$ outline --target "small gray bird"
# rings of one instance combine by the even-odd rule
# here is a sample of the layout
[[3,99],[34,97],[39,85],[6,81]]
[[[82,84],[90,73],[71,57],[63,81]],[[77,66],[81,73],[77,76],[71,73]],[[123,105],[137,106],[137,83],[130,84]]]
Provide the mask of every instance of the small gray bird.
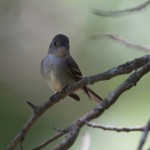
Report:
[[[68,37],[62,34],[57,34],[53,39],[49,47],[48,53],[46,57],[42,60],[41,65],[41,73],[49,87],[52,90],[56,93],[62,91],[63,89],[64,88],[71,84],[80,80],[83,78],[82,74],[78,66],[75,61],[70,54],[69,40]],[[92,98],[93,99],[98,102],[99,102],[103,99],[93,91],[88,87],[86,86],[82,88],[82,91],[87,94],[90,99]],[[80,100],[80,98],[77,94],[73,93],[72,92],[69,96],[73,98],[78,101]]]

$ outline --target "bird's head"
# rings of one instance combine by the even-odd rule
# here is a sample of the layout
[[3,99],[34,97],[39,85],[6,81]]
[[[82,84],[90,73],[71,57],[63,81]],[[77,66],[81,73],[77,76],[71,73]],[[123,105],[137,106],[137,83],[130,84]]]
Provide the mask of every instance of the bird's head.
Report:
[[55,54],[53,55],[60,56],[67,56],[65,55],[69,54],[69,47],[70,49],[69,44],[69,38],[66,36],[62,34],[59,34],[57,35],[53,38],[51,43],[49,49],[48,53]]

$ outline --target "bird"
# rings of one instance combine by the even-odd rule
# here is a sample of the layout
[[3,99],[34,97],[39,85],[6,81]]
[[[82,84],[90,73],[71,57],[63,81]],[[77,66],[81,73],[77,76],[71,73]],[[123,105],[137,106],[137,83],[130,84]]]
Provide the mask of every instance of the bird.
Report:
[[[42,59],[41,64],[41,73],[43,77],[48,85],[49,88],[55,93],[60,92],[66,87],[82,79],[84,77],[83,76],[76,62],[71,55],[70,52],[69,38],[65,35],[61,34],[57,34],[52,40],[50,44],[48,52],[46,56]],[[99,101],[100,103],[103,99],[91,89],[87,86],[85,86],[80,89],[80,90],[84,92],[89,98],[90,99],[92,99],[99,103]],[[80,97],[76,94],[76,91],[68,95],[70,96],[70,97],[78,101],[80,101]]]

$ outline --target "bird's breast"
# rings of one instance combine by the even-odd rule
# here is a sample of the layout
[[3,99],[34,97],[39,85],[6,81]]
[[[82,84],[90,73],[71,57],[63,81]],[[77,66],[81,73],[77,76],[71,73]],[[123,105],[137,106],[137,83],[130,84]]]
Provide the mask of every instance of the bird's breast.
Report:
[[47,55],[43,60],[41,66],[41,71],[42,75],[45,79],[47,84],[48,84],[49,88],[53,90],[55,92],[61,91],[62,90],[64,86],[61,81],[61,79],[63,75],[62,75],[64,71],[63,70],[64,66],[63,68],[64,61],[63,59],[52,55]]

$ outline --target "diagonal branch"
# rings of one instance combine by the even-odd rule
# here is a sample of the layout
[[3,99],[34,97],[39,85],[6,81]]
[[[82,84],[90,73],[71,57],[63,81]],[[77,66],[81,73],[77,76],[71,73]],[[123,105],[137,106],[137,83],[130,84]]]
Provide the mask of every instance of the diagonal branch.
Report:
[[150,130],[150,119],[147,123],[147,124],[142,135],[138,148],[138,150],[142,150],[142,148],[144,145],[146,141],[148,134],[148,133]]
[[104,33],[102,34],[98,34],[91,37],[93,39],[103,38],[107,38],[115,42],[125,46],[129,48],[135,49],[146,52],[150,52],[150,45],[146,45],[142,46],[138,44],[132,43],[124,39],[118,35],[116,34],[108,33]]
[[93,10],[93,13],[98,16],[105,17],[122,17],[132,13],[140,11],[144,9],[150,4],[150,0],[147,0],[147,1],[139,5],[132,8],[128,8],[123,10],[113,11],[107,11],[96,9]]
[[140,126],[136,127],[138,126],[132,127],[119,127],[107,126],[101,125],[94,123],[86,121],[85,123],[90,127],[95,128],[97,128],[110,131],[122,132],[126,132],[139,131],[144,131],[145,127],[146,126]]
[[135,86],[142,76],[143,76],[150,71],[150,60],[149,62],[137,71],[131,74],[127,80],[126,80],[112,92],[105,98],[103,102],[99,104],[93,109],[89,112],[83,116],[73,124],[69,126],[70,130],[66,135],[66,138],[59,144],[54,147],[53,150],[60,150],[67,149],[71,147],[75,141],[80,130],[83,125],[86,124],[85,122],[96,118],[102,115],[106,109],[107,109],[116,102],[118,98],[120,95],[134,86]]
[[[138,68],[142,67],[138,72],[134,72],[133,77],[131,75],[129,78],[126,82],[121,85],[104,100],[101,105],[92,110],[93,111],[82,118],[82,119],[87,121],[97,117],[98,116],[103,113],[103,111],[116,101],[117,98],[126,90],[132,87],[142,76],[143,75],[148,72],[145,67],[149,67],[147,63],[148,63],[150,59],[150,55],[146,55],[146,56],[141,57],[134,60],[126,63],[117,67],[115,67],[105,72],[99,74],[84,78],[78,82],[72,85],[71,85],[61,92],[60,92],[56,94],[51,97],[46,102],[39,106],[34,106],[32,103],[28,102],[28,103],[33,109],[33,113],[29,119],[10,144],[6,149],[7,150],[14,150],[20,142],[21,144],[29,130],[33,125],[40,117],[46,111],[61,100],[63,100],[66,96],[80,88],[86,86],[84,85],[93,84],[96,82],[104,80],[108,80],[119,75],[126,74],[138,69]],[[72,140],[72,136],[68,136],[68,140],[66,141],[71,141],[70,143],[74,142],[74,141],[77,136],[80,129],[79,127],[80,127],[85,123],[82,121],[77,121],[75,124],[76,133],[73,129],[75,128],[69,130],[68,134],[74,135]],[[145,72],[144,73],[142,68],[145,68]],[[61,145],[65,145],[66,142],[64,141],[65,142]]]

